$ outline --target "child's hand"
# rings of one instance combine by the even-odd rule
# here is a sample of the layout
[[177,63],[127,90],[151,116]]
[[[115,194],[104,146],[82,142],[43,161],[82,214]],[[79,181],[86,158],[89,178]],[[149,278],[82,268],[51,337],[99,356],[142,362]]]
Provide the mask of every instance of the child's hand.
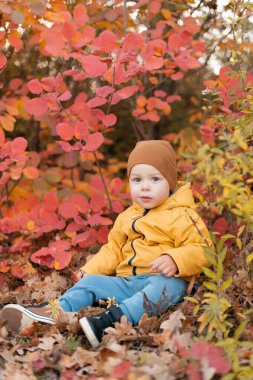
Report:
[[87,276],[87,273],[84,272],[80,270],[76,272],[76,277],[77,275],[78,280],[82,279],[82,278]]
[[175,262],[171,257],[171,256],[164,254],[166,255],[162,255],[152,262],[151,263],[151,271],[157,271],[162,274],[166,277],[172,277],[178,270],[178,268]]
[[70,272],[70,276],[72,280],[76,283],[77,282],[82,278],[86,276],[88,275],[86,273],[81,271],[82,270],[77,270],[79,271],[75,272],[71,270]]

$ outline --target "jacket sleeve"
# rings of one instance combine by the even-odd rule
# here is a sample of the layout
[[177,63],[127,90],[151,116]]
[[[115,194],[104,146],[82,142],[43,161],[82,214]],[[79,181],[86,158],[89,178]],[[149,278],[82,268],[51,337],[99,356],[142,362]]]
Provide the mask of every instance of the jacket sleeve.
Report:
[[98,253],[96,254],[82,267],[80,269],[88,274],[93,274],[110,275],[115,273],[118,265],[122,260],[121,253],[121,249],[122,245],[126,242],[127,236],[123,233],[122,228],[122,219],[120,214],[115,221],[113,228],[110,231],[108,235],[108,242],[102,246]]
[[201,274],[203,266],[210,266],[204,254],[204,246],[213,246],[207,229],[205,224],[199,215],[193,209],[183,209],[176,221],[176,226],[173,230],[172,233],[174,241],[174,248],[171,248],[164,252],[172,257],[178,268],[178,272],[173,276],[178,277],[187,277]]

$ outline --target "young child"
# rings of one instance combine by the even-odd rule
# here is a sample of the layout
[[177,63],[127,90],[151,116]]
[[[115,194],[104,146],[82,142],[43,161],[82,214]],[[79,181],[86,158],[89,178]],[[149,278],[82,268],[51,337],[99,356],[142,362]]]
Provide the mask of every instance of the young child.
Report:
[[[98,316],[80,319],[80,324],[89,341],[93,347],[97,347],[101,340],[105,329],[121,319],[123,315],[136,326],[147,309],[149,315],[159,315],[175,304],[181,301],[186,294],[190,279],[202,272],[202,267],[208,265],[203,252],[204,246],[211,243],[207,229],[203,221],[194,210],[195,206],[190,184],[177,183],[177,172],[175,154],[169,142],[161,140],[139,141],[129,157],[127,168],[133,205],[128,208],[118,216],[108,236],[108,241],[93,258],[84,265],[78,273],[80,280],[59,298],[60,305],[64,311],[77,311],[84,307],[91,306],[100,299],[106,299],[115,297],[117,304],[109,308]],[[54,320],[50,318],[48,308],[44,305],[25,308],[19,305],[6,305],[2,311],[2,318],[7,320],[9,327],[17,331],[28,322],[38,321],[46,323],[54,324]]]

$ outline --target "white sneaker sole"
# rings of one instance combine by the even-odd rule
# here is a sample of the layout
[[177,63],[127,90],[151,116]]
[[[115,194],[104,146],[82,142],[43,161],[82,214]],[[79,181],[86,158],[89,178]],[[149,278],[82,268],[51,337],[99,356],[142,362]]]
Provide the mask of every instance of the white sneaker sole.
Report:
[[31,311],[20,305],[12,304],[10,304],[5,306],[2,310],[1,314],[1,318],[7,320],[7,327],[17,332],[21,331],[26,328],[31,326],[33,322],[39,322],[53,325],[55,322],[54,320],[48,317],[36,314]]
[[80,326],[81,324],[82,329],[86,336],[89,342],[93,348],[97,348],[100,344],[100,343],[97,339],[86,317],[79,319]]

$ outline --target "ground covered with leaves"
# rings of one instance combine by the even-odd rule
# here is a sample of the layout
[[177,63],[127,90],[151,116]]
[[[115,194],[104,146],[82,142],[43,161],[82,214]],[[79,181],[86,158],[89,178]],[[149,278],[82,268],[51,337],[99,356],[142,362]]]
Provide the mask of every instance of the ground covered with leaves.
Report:
[[[194,380],[201,379],[205,380],[222,378],[232,372],[232,359],[225,353],[224,349],[205,339],[206,331],[199,335],[198,324],[199,315],[193,316],[193,304],[186,301],[158,318],[154,317],[150,318],[145,314],[137,327],[133,328],[123,317],[120,323],[116,323],[115,327],[108,329],[100,347],[96,350],[91,349],[78,323],[80,317],[98,314],[107,303],[101,303],[100,307],[88,307],[77,313],[58,313],[56,326],[34,323],[32,327],[24,330],[18,336],[5,328],[5,321],[1,321],[0,336],[0,379],[25,380],[41,379],[46,380],[60,379],[64,380],[87,379],[127,379],[132,380],[139,379],[146,380],[153,379],[164,380],[188,378]],[[33,300],[38,303],[50,299],[57,298],[70,284],[70,278],[53,271],[50,276],[41,277],[37,274],[24,284],[9,292],[3,292],[1,299],[2,303],[13,302],[28,304]],[[252,302],[252,282],[247,271],[240,270],[235,272],[228,296],[232,305],[230,321],[238,325],[232,310],[236,310],[237,314]],[[253,352],[253,347],[248,346],[237,348],[238,359],[242,366],[250,367],[250,357]],[[253,342],[253,327],[250,323],[243,333],[243,338]],[[201,299],[205,290],[202,284],[195,295],[196,300]],[[52,302],[50,306],[53,316],[58,312],[57,303]]]

